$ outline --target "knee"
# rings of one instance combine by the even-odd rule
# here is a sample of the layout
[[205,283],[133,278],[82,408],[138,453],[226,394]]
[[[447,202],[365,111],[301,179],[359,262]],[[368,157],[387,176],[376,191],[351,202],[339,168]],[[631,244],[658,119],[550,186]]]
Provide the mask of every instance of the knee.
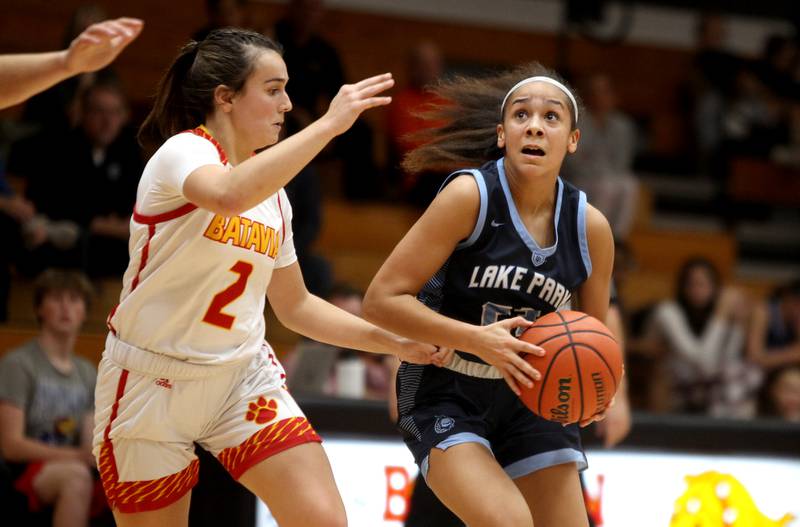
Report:
[[78,461],[71,461],[63,464],[59,471],[59,479],[61,493],[80,494],[90,494],[93,486],[93,478],[90,470],[88,466],[82,462]]
[[39,499],[46,503],[52,503],[66,496],[70,499],[90,499],[93,491],[93,479],[89,467],[78,461],[59,461],[45,464],[39,474],[34,478],[33,487]]

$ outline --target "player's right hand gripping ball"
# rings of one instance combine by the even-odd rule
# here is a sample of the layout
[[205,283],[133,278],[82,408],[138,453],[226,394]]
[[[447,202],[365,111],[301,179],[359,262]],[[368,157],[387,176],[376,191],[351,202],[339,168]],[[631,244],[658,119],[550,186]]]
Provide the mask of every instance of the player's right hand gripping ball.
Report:
[[597,319],[579,311],[557,311],[543,316],[522,334],[520,338],[543,348],[546,352],[544,357],[528,354],[524,358],[541,373],[542,379],[529,389],[522,386],[521,399],[528,408],[543,418],[565,424],[583,421],[605,410],[617,390],[623,374],[622,352],[618,343],[608,328]]

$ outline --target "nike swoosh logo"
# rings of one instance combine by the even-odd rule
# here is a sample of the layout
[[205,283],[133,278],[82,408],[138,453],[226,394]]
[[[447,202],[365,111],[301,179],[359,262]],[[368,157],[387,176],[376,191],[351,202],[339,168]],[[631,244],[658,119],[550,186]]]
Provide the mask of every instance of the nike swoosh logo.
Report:
[[503,225],[506,223],[499,223],[494,220],[491,221],[491,226],[494,227],[498,227]]

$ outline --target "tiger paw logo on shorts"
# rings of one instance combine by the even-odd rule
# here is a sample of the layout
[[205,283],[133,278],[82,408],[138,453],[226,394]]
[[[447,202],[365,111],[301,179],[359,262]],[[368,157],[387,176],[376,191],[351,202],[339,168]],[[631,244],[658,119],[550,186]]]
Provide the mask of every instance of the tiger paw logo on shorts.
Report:
[[689,489],[675,502],[675,510],[669,527],[778,527],[787,525],[793,518],[789,513],[779,520],[771,520],[759,511],[751,496],[743,485],[731,475],[710,471],[694,476],[685,476]]
[[261,395],[256,402],[249,403],[248,410],[245,417],[247,421],[254,421],[258,424],[264,424],[273,420],[277,415],[277,409],[278,405],[276,399],[269,399],[268,401]]

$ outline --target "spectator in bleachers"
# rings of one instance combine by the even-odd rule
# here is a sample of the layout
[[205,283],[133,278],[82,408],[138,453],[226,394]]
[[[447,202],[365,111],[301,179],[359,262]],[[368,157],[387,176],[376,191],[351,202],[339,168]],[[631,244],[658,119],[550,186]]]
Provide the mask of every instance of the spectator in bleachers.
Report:
[[326,111],[330,102],[344,83],[344,72],[337,50],[318,32],[324,13],[324,5],[322,0],[291,0],[287,6],[286,16],[277,22],[275,28],[275,37],[282,46],[284,51],[283,55],[293,87],[292,94],[293,114],[305,114],[300,117],[299,127],[303,128]]
[[0,236],[4,240],[3,249],[0,253],[0,324],[8,319],[7,306],[11,280],[11,265],[17,262],[23,249],[21,234],[21,226],[31,220],[35,214],[35,208],[31,202],[18,194],[10,187],[2,173],[0,173]]
[[88,524],[90,505],[95,489],[92,473],[95,462],[91,452],[94,394],[96,369],[85,359],[74,354],[76,338],[84,321],[91,293],[87,278],[73,272],[48,270],[37,280],[35,290],[35,311],[41,328],[37,337],[5,355],[0,362],[0,453],[10,469],[15,489],[26,496],[29,510],[35,512],[46,506],[53,506],[53,526],[84,526]]
[[638,203],[639,183],[632,169],[636,146],[636,132],[634,122],[618,108],[617,96],[608,74],[595,74],[585,80],[583,90],[587,110],[581,120],[580,148],[574,154],[565,159],[563,171],[571,182],[586,192],[589,202],[599,209],[610,222],[616,241],[625,241],[632,227]]
[[718,417],[746,418],[755,415],[755,392],[761,380],[760,371],[745,363],[745,328],[748,316],[748,305],[742,292],[730,287],[723,287],[720,282],[719,271],[707,260],[698,258],[687,261],[680,270],[677,279],[675,300],[664,300],[656,306],[648,323],[647,337],[662,346],[665,374],[669,380],[668,401],[661,401],[667,410],[676,412],[706,414]]
[[[64,133],[75,126],[79,117],[80,92],[94,81],[94,72],[86,72],[68,78],[35,96],[27,102],[23,115],[23,120],[35,124],[41,132],[49,132],[53,134]],[[108,18],[105,9],[97,4],[82,4],[75,9],[64,32],[62,47],[67,48],[74,39],[93,24],[97,24]]]
[[[324,0],[291,0],[288,4],[285,17],[278,21],[275,27],[275,38],[283,48],[283,56],[291,83],[292,112],[286,115],[287,125],[286,133],[290,135],[303,128],[323,114],[345,80],[344,70],[337,50],[319,32],[325,13]],[[374,143],[373,132],[365,120],[359,118],[350,129],[335,140],[332,150],[324,153],[334,155],[341,160],[341,171],[344,195],[349,199],[377,198],[382,194],[383,180],[376,175],[377,169],[374,154]]]
[[765,417],[773,417],[800,424],[800,366],[792,366],[773,371],[767,378],[762,391],[762,400],[761,415]]
[[202,41],[212,30],[228,27],[245,27],[244,4],[244,0],[206,0],[205,3],[208,20],[207,25],[195,32],[192,37],[196,41]]
[[700,18],[696,31],[697,47],[693,63],[691,82],[691,94],[693,110],[693,121],[695,133],[695,145],[701,170],[708,171],[713,156],[721,145],[723,138],[723,118],[725,109],[734,96],[735,82],[743,63],[742,59],[727,50],[725,45],[726,29],[723,18],[718,14],[706,14]]
[[800,170],[800,96],[789,102],[789,131],[787,141],[783,144],[778,145],[771,151],[771,159],[777,163],[795,168]]
[[769,371],[790,366],[800,366],[800,280],[796,280],[778,288],[772,296],[755,308],[750,326],[747,354],[750,360],[765,370]]
[[432,106],[444,102],[427,88],[441,78],[444,71],[444,63],[440,49],[433,42],[424,41],[417,44],[411,51],[408,58],[408,85],[393,95],[392,103],[387,110],[387,137],[389,144],[390,169],[397,173],[393,178],[393,185],[398,187],[412,204],[424,208],[429,205],[447,174],[446,172],[440,173],[410,174],[402,170],[400,164],[406,153],[421,145],[423,140],[414,135],[425,129],[438,126],[443,123],[434,123],[421,117],[419,113],[424,112]]
[[789,97],[794,91],[794,80],[790,71],[797,51],[795,46],[789,39],[773,36],[767,40],[762,58],[740,69],[733,85],[735,90],[732,99],[725,109],[723,115],[722,176],[726,176],[728,171],[727,161],[734,157],[746,156],[767,159],[775,147],[789,142],[790,128]]
[[799,51],[797,42],[791,37],[776,34],[768,37],[764,47],[762,58],[753,65],[753,72],[762,84],[775,96],[786,99],[797,97],[798,83],[794,69],[796,69]]
[[294,245],[305,283],[310,292],[325,299],[329,294],[332,283],[332,272],[330,262],[314,250],[313,245],[319,236],[322,220],[322,192],[318,173],[314,165],[310,164],[304,168],[285,186],[285,190],[292,206],[292,225]]
[[128,117],[126,97],[116,77],[106,70],[83,93],[78,127],[52,141],[48,135],[34,137],[20,142],[13,147],[9,159],[9,172],[23,177],[26,183],[25,195],[35,206],[37,214],[23,225],[23,234],[27,250],[18,270],[31,277],[49,266],[85,269],[93,276],[120,276],[127,264],[128,223],[133,207],[138,179],[142,169],[141,153],[132,133],[125,127]]

